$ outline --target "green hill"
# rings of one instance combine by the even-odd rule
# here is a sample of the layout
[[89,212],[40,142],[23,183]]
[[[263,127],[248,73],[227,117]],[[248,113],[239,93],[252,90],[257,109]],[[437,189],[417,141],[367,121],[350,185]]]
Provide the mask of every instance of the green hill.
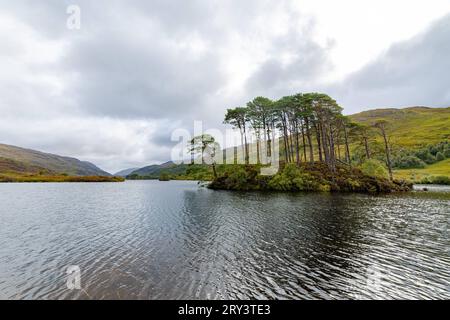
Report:
[[[422,183],[436,181],[443,183],[450,178],[449,148],[450,142],[450,108],[411,107],[402,109],[379,109],[371,110],[352,115],[350,116],[353,121],[370,126],[374,123],[381,120],[386,121],[386,128],[390,141],[394,165],[394,176],[400,178]],[[382,145],[381,136],[372,129],[371,138],[373,151],[377,157],[376,145]],[[352,149],[355,150],[359,143],[352,143]],[[378,153],[378,157],[385,157]]]
[[394,143],[401,146],[409,148],[414,148],[450,140],[450,107],[446,108],[412,107],[401,109],[387,108],[389,109],[378,109],[361,112],[350,116],[353,121],[369,125],[380,120],[385,120],[388,124],[387,129],[388,133],[392,138]]
[[126,169],[119,171],[114,174],[114,176],[125,177],[132,173],[134,171],[140,169],[138,168],[130,168]]
[[114,177],[89,162],[83,161],[73,158],[56,155],[9,145],[0,144],[0,182],[72,182],[85,181],[90,182],[105,181],[120,181],[124,179]]
[[103,176],[111,176],[110,174],[102,170],[91,163],[86,161],[81,161],[74,158],[51,154],[4,144],[0,144],[0,172],[5,172],[7,168],[20,172],[34,172],[43,170],[44,171],[52,173],[62,173],[75,176],[88,176],[92,175]]
[[212,179],[212,171],[210,167],[206,165],[196,164],[197,165],[181,164],[178,165],[170,161],[159,165],[152,165],[141,168],[134,171],[125,177],[132,180],[137,179],[159,179],[163,176],[168,176],[166,177],[170,179],[187,180],[208,180]]
[[172,161],[168,161],[168,162],[158,165],[151,165],[141,168],[135,170],[128,175],[134,175],[152,177],[158,178],[160,174],[163,170],[168,171],[179,170],[179,166],[178,166],[174,163]]
[[450,178],[450,158],[427,166],[425,168],[403,169],[395,170],[395,176],[398,178],[409,180],[422,183],[427,180],[433,182],[432,177],[445,177]]

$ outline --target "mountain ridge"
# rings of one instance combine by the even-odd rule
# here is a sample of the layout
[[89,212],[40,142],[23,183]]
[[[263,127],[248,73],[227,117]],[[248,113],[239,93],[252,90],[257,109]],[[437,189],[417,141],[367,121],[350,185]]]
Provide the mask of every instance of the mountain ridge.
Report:
[[130,168],[121,170],[115,173],[114,172],[114,176],[116,176],[125,177],[133,172],[133,171],[141,169],[137,167],[135,168]]
[[39,172],[47,174],[65,174],[75,176],[101,176],[110,177],[111,174],[101,169],[92,163],[87,161],[83,161],[76,158],[58,155],[21,147],[0,143],[0,172],[5,172],[9,171],[13,172],[26,173],[30,172],[35,173]]

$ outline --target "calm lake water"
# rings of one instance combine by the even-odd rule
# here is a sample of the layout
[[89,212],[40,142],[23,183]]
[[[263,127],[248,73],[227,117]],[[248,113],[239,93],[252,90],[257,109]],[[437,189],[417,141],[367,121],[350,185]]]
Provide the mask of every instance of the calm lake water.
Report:
[[[437,188],[430,192],[416,192],[399,195],[374,196],[351,194],[299,194],[237,193],[199,188],[195,182],[130,181],[125,183],[59,184],[0,184],[0,298],[7,299],[238,299],[265,299],[450,298],[450,240],[448,229],[450,218],[450,190]],[[81,271],[81,290],[68,290],[66,269],[71,265],[78,265]]]

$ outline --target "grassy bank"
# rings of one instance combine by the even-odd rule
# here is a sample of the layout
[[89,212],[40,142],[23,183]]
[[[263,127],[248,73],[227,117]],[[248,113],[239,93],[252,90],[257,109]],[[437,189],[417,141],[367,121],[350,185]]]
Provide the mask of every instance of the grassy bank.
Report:
[[[438,183],[438,176],[439,177],[447,177],[450,181],[450,159],[448,159],[429,165],[424,168],[412,169],[402,169],[394,171],[394,176],[399,179],[409,180],[415,183],[424,183],[427,181],[433,181],[435,178]],[[439,179],[440,180],[445,181],[445,179]]]
[[30,174],[6,173],[0,173],[0,182],[33,182],[37,183],[38,182],[123,182],[125,179],[121,177],[94,176],[79,176],[57,175],[52,175]]

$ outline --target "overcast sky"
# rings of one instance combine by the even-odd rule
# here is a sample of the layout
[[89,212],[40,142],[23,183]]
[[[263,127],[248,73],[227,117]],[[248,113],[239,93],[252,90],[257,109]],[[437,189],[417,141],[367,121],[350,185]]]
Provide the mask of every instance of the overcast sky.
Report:
[[[137,167],[169,160],[172,144],[169,139],[174,128],[192,129],[192,120],[203,120],[206,127],[221,127],[224,111],[228,108],[243,105],[255,96],[262,95],[273,99],[298,92],[324,91],[333,96],[348,114],[372,108],[423,105],[438,107],[450,107],[450,0],[417,1],[387,0],[366,1],[354,0],[327,1],[201,0],[116,1],[0,0],[0,142],[71,156],[90,161],[111,172],[130,167]],[[67,28],[67,6],[77,4],[81,10],[81,28],[73,31]]]

